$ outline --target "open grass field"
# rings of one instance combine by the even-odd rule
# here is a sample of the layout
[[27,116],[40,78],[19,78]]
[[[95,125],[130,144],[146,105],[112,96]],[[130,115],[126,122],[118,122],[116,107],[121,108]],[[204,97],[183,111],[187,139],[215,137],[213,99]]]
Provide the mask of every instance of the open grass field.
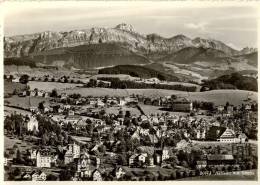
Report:
[[216,105],[221,105],[226,104],[227,100],[230,104],[236,105],[240,105],[243,103],[247,103],[243,100],[245,100],[249,97],[252,101],[257,101],[257,92],[248,91],[242,90],[216,90],[201,92],[189,92],[171,90],[159,89],[118,89],[98,88],[76,88],[68,90],[60,91],[59,92],[59,93],[64,92],[68,93],[68,94],[79,93],[84,96],[93,96],[97,97],[109,95],[107,96],[117,96],[121,97],[126,96],[133,94],[143,95],[149,97],[159,97],[170,96],[173,94],[177,95],[180,97],[186,97],[190,99],[190,100],[205,101],[212,102]]
[[29,96],[25,97],[13,96],[9,98],[5,98],[5,104],[10,105],[8,106],[13,106],[20,107],[25,109],[29,109],[31,106],[38,107],[39,103],[43,101],[45,101],[45,104],[48,105],[49,103],[49,98],[39,97],[27,97]]
[[33,81],[29,81],[28,84],[32,90],[36,88],[39,90],[41,90],[45,91],[50,92],[54,89],[61,90],[73,89],[78,86],[82,86],[84,84],[77,84],[67,83],[51,82],[45,82]]
[[16,138],[10,138],[6,136],[4,136],[4,148],[5,150],[9,148],[13,148],[14,145],[17,145],[18,149],[22,152],[22,151],[26,151],[26,150],[31,148],[34,145],[31,143],[20,140]]
[[144,104],[140,105],[139,105],[142,109],[146,115],[155,114],[159,113],[160,114],[168,112],[171,115],[186,115],[190,113],[180,112],[176,112],[161,110],[160,108],[162,107],[147,105],[142,105]]
[[27,115],[31,115],[32,113],[28,111],[23,110],[11,107],[4,106],[4,114],[6,115],[10,115],[15,113],[18,114]]
[[15,88],[18,93],[25,89],[26,87],[26,85],[20,83],[16,83],[5,80],[4,81],[4,93],[5,95],[10,94],[12,94],[14,92]]

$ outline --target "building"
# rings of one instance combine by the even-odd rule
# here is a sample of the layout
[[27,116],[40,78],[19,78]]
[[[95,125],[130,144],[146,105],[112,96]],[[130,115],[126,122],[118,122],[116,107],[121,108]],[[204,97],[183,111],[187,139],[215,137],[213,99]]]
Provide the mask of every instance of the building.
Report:
[[32,115],[34,116],[30,116],[30,119],[28,123],[27,124],[27,129],[28,131],[32,131],[36,130],[38,133],[38,122],[36,118],[36,116]]
[[171,107],[173,111],[178,112],[188,112],[192,111],[193,107],[193,105],[191,101],[185,98],[178,98],[180,99],[173,100],[171,103]]
[[196,169],[201,169],[206,168],[207,164],[207,161],[205,160],[199,160],[201,161],[196,161]]
[[120,179],[123,178],[126,173],[126,172],[123,168],[119,166],[120,167],[116,167],[113,171],[113,175],[116,179]]
[[45,149],[41,150],[38,150],[36,160],[36,166],[39,167],[43,167],[50,168],[51,166],[51,155],[49,150]]
[[71,144],[69,144],[67,148],[67,150],[65,154],[65,158],[64,160],[65,164],[67,164],[73,162],[74,160],[75,159],[80,157],[80,146],[75,143]]
[[218,140],[218,141],[228,143],[235,143],[237,141],[234,131],[231,129],[227,128],[222,134]]
[[248,141],[248,140],[247,136],[243,133],[240,133],[236,139],[236,143],[244,143]]
[[162,151],[162,161],[163,161],[170,158],[169,149],[165,147],[164,147]]
[[32,181],[46,181],[47,177],[47,175],[43,172],[33,172],[31,176]]
[[93,181],[102,181],[102,176],[101,172],[97,169],[93,171],[92,175]]
[[90,165],[91,161],[90,160],[90,156],[86,153],[82,155],[81,155],[80,159],[78,161],[77,170],[80,175],[80,177],[91,177],[91,172]]

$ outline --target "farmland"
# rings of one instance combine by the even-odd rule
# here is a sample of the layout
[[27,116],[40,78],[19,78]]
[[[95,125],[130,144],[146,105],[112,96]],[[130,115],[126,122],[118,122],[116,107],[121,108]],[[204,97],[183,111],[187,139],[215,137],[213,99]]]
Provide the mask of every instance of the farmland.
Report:
[[173,90],[157,89],[118,89],[96,88],[75,88],[67,90],[61,91],[58,92],[60,93],[64,92],[69,94],[78,93],[84,96],[92,96],[99,97],[108,95],[111,96],[117,96],[121,97],[126,96],[133,94],[143,95],[149,97],[159,97],[170,96],[173,94],[177,95],[181,97],[187,97],[191,100],[212,102],[216,105],[220,105],[224,104],[228,101],[230,103],[234,105],[239,105],[246,102],[243,101],[245,100],[249,97],[252,101],[257,101],[257,94],[258,93],[249,91],[241,90],[216,90],[201,92],[192,92],[188,93],[186,92]]
[[32,90],[36,88],[39,90],[41,90],[45,91],[50,92],[54,89],[64,90],[73,89],[78,86],[82,86],[82,84],[63,83],[55,82],[43,82],[33,81],[29,81],[28,85],[29,85]]
[[20,107],[24,109],[28,109],[32,106],[34,106],[38,107],[39,103],[43,101],[45,101],[47,106],[48,102],[48,99],[41,97],[23,97],[13,96],[10,98],[5,98],[5,104],[9,105],[10,106]]

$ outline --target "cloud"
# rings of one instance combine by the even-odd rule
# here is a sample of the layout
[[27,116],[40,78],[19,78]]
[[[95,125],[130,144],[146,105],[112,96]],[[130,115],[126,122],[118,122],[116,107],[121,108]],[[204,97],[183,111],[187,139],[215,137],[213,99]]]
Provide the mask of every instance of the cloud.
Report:
[[208,24],[209,23],[204,22],[200,22],[198,23],[186,23],[184,26],[187,28],[196,30],[205,32],[207,30],[206,27]]

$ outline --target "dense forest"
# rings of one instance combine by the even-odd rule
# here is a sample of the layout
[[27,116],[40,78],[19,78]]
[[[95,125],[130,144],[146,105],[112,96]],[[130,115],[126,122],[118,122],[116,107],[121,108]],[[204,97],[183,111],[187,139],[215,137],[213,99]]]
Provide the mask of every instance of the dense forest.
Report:
[[125,74],[129,75],[133,77],[148,78],[157,78],[160,80],[165,81],[179,81],[178,77],[174,76],[175,75],[166,74],[156,70],[142,66],[132,65],[118,65],[118,66],[101,69],[99,70],[99,74]]
[[240,75],[242,74],[236,73],[231,73],[233,74],[225,75],[224,75],[212,80],[204,81],[204,83],[201,91],[205,91],[205,87],[207,87],[211,90],[218,89],[236,89],[252,91],[257,91],[258,89],[257,83],[257,79],[250,77]]
[[28,58],[5,58],[4,61],[4,65],[10,65],[25,66],[30,66],[32,68],[36,67],[35,61],[32,60]]

